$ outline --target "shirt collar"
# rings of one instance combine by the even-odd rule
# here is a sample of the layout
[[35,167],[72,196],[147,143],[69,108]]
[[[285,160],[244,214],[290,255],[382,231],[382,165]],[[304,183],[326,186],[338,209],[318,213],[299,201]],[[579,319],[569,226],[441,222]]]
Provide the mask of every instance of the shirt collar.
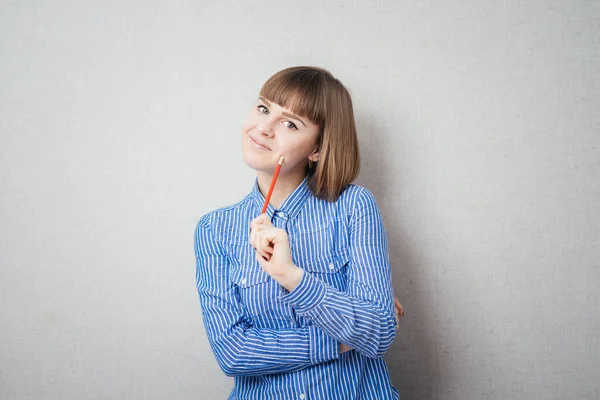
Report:
[[[276,209],[269,203],[266,213],[271,220],[275,212],[280,213],[286,213],[290,219],[294,219],[296,217],[310,195],[310,191],[308,187],[308,175],[299,185],[284,201],[280,207]],[[258,180],[256,177],[251,195],[256,206],[257,206],[260,211],[264,205],[265,198],[260,192],[258,184]]]

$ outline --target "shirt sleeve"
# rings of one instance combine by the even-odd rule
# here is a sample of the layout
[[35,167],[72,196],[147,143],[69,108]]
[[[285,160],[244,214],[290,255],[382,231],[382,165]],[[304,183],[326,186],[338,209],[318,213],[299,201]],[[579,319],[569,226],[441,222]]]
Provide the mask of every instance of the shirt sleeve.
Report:
[[237,299],[234,285],[229,278],[229,263],[228,258],[207,222],[201,219],[195,232],[196,280],[203,316],[203,321],[211,347],[221,368],[227,376],[247,376],[291,372],[334,359],[339,358],[339,343],[317,326],[311,326],[285,330],[258,328],[254,327]]
[[347,267],[347,287],[343,292],[325,283],[315,276],[305,271],[299,284],[293,291],[281,296],[281,300],[288,303],[300,314],[311,320],[315,326],[322,328],[327,334],[370,358],[382,357],[393,342],[396,332],[396,321],[394,313],[393,294],[386,233],[379,209],[373,196],[368,190],[364,189],[359,193],[349,228],[349,259]]

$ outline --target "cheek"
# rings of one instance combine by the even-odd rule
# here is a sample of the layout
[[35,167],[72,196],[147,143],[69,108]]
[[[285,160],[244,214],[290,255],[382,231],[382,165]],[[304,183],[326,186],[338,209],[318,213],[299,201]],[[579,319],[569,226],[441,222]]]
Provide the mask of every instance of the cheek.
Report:
[[252,130],[256,125],[256,118],[251,114],[250,114],[243,123],[241,129],[242,134],[245,134]]
[[290,140],[281,143],[279,148],[282,154],[286,155],[290,162],[296,163],[300,161],[305,155],[309,151],[307,144],[301,141],[294,141]]
[[252,126],[247,120],[243,125],[242,124],[241,131],[242,135],[244,135],[250,131]]

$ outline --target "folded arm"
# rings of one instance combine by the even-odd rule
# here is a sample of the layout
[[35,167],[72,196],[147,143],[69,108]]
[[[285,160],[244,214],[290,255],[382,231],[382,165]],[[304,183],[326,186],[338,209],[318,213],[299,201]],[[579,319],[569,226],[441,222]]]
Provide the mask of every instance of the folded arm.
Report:
[[298,285],[289,293],[282,296],[282,301],[286,302],[330,336],[370,358],[382,357],[389,348],[395,337],[396,322],[386,234],[380,212],[371,193],[364,189],[358,196],[354,214],[351,219],[349,254],[347,268],[347,286],[345,291],[336,290],[305,270]]
[[195,235],[197,286],[203,313],[203,321],[211,347],[220,366],[227,376],[241,376],[260,375],[295,371],[339,357],[339,343],[318,327],[311,326],[286,330],[258,328],[253,326],[236,296],[235,286],[229,279],[230,264],[221,244],[216,238],[205,217],[198,223]]

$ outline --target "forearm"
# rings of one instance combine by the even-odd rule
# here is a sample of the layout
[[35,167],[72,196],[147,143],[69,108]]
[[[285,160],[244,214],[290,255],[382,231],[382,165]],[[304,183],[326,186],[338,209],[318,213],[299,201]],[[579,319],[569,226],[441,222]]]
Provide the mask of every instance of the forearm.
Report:
[[383,356],[393,341],[395,334],[395,320],[391,292],[382,296],[380,301],[370,302],[340,291],[326,284],[305,271],[295,290],[281,298],[290,305],[300,314],[309,319],[331,337],[353,348],[368,357],[374,358]]
[[326,334],[320,328],[313,326],[291,330],[263,329],[253,326],[237,296],[235,286],[230,280],[230,272],[228,258],[208,227],[200,221],[198,225],[195,238],[196,248],[196,280],[206,333],[216,358],[223,371],[229,376],[248,375],[257,375],[295,371],[313,365],[334,359],[339,357],[339,345],[337,341]]
[[337,341],[328,335],[320,328],[316,326],[310,326],[291,330],[261,329],[249,326],[239,322],[228,327],[222,326],[210,326],[210,322],[206,326],[211,346],[218,362],[225,374],[229,376],[246,376],[270,374],[295,371],[327,361],[339,358],[339,345]]

